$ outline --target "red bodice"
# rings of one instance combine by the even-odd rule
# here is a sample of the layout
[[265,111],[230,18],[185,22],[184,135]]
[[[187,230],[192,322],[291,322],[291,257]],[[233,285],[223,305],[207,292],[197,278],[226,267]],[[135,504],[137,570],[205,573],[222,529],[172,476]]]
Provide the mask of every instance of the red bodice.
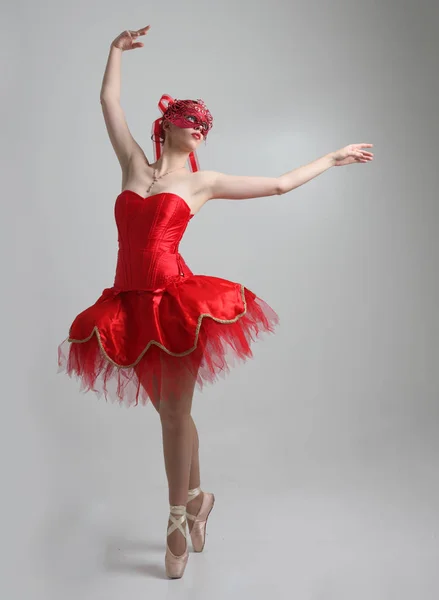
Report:
[[159,193],[145,198],[130,190],[125,190],[117,197],[114,210],[118,233],[118,255],[114,285],[118,290],[151,290],[162,286],[174,279],[193,274],[179,252],[179,245],[190,219],[194,216],[185,200],[178,195],[168,192]]

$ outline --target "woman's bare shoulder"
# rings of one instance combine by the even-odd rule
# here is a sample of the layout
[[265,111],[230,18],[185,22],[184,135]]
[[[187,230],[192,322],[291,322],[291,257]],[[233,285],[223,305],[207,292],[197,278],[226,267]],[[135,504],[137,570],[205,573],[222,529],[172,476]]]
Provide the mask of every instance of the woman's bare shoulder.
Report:
[[212,192],[214,183],[218,174],[217,172],[209,170],[199,170],[192,174],[191,181],[192,186],[193,194],[201,198],[205,201],[209,200],[213,197]]

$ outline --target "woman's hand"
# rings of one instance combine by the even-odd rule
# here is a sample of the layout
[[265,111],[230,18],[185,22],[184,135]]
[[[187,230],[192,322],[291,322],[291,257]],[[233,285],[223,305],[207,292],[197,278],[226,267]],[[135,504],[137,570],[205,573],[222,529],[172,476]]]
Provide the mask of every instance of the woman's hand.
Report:
[[144,35],[149,31],[150,25],[138,30],[126,30],[118,36],[114,40],[111,45],[124,51],[142,47],[145,45],[141,42],[136,41],[139,35]]
[[351,144],[331,153],[331,157],[333,160],[333,166],[342,166],[357,163],[366,163],[373,160],[373,153],[363,150],[363,148],[368,148],[373,147],[373,144],[365,143],[361,143],[359,144]]

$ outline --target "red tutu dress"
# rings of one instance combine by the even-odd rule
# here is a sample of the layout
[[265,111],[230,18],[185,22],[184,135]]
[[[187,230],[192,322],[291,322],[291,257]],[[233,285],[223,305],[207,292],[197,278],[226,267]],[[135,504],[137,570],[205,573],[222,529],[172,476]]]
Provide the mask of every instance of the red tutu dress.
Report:
[[145,198],[130,190],[125,190],[116,198],[115,211],[119,245],[114,286],[105,289],[95,303],[77,315],[70,327],[68,336],[58,347],[58,370],[77,377],[84,392],[91,390],[99,396],[128,406],[147,403],[154,389],[161,399],[182,396],[190,382],[201,390],[205,382],[213,382],[226,373],[235,360],[242,361],[252,357],[251,344],[261,332],[272,332],[279,321],[278,316],[270,306],[242,284],[213,276],[193,274],[178,251],[180,242],[193,214],[185,200],[175,193],[163,192]]

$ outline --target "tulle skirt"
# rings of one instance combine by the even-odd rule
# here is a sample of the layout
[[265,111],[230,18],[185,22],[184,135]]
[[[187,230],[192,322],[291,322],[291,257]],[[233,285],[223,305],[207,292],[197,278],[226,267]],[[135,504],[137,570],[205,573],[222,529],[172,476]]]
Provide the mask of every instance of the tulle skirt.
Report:
[[93,391],[99,397],[128,406],[178,399],[193,393],[195,387],[201,390],[205,383],[212,383],[229,373],[231,367],[252,357],[251,345],[263,333],[272,333],[280,318],[267,303],[241,284],[206,275],[191,275],[170,282],[162,288],[151,290],[121,290],[114,287],[105,289],[94,304],[77,315],[69,330],[69,335],[58,347],[58,371],[78,378],[82,392]]

